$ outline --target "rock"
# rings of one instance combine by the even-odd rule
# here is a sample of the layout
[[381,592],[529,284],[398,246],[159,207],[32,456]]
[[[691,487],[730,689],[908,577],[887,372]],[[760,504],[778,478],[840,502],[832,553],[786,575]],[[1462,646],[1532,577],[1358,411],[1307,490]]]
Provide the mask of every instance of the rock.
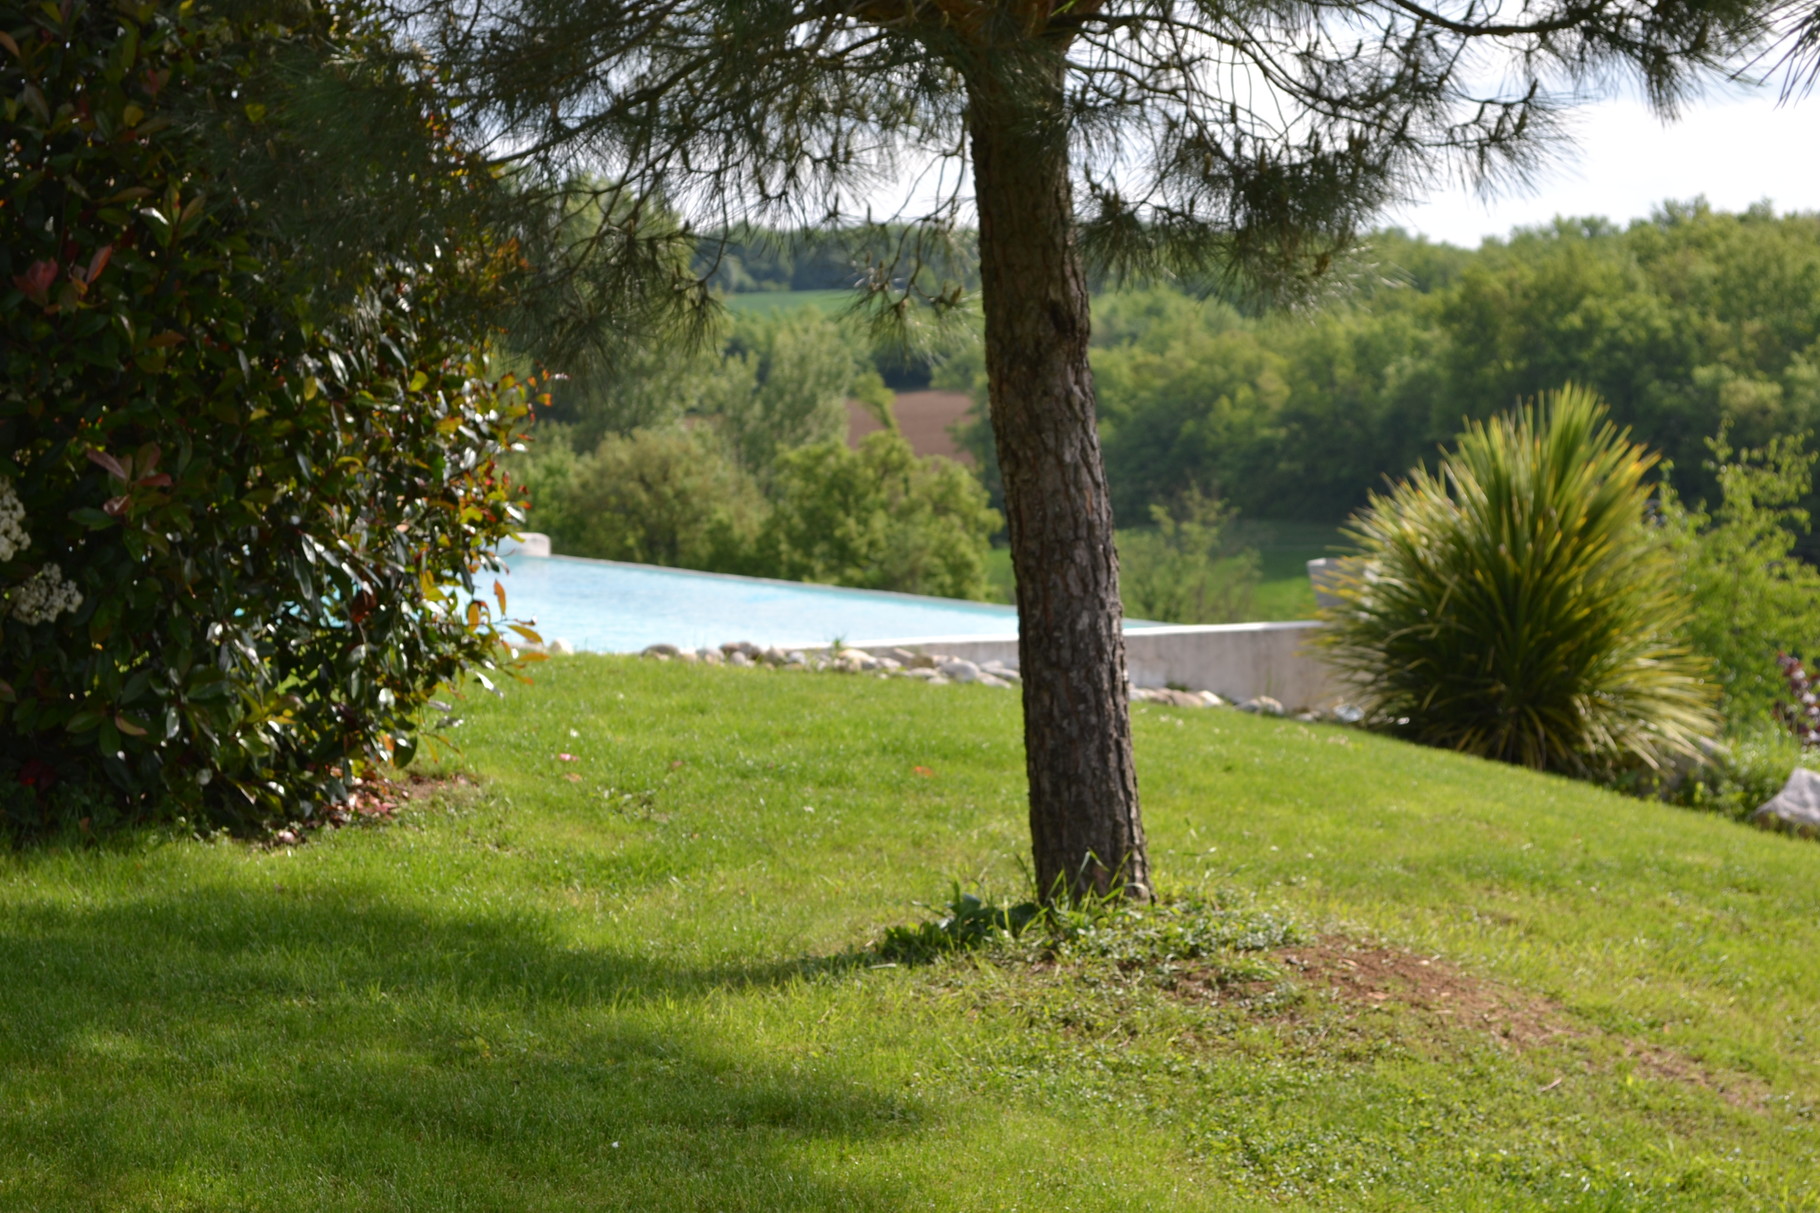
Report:
[[854,657],[862,663],[873,660],[872,654],[863,649],[849,647],[842,649],[842,655]]
[[783,665],[786,660],[786,655],[775,647],[768,647],[756,656],[766,664],[774,667]]
[[888,651],[887,655],[902,665],[909,665],[913,664],[918,655],[906,649],[897,647]]
[[1240,710],[1257,714],[1279,717],[1286,715],[1286,710],[1281,702],[1269,696],[1258,696],[1247,700],[1238,705]]
[[910,655],[904,664],[913,668],[934,670],[938,664],[937,658],[928,654],[917,653]]
[[979,681],[981,677],[980,668],[973,662],[957,658],[949,658],[937,667],[939,673],[948,680],[959,683],[970,683]]
[[1753,823],[1764,828],[1791,833],[1801,837],[1820,838],[1820,771],[1796,767],[1783,789],[1775,797],[1758,808],[1752,816]]
[[903,671],[904,676],[923,681],[934,681],[940,679],[940,675],[933,668],[917,666],[908,668]]
[[1004,679],[993,674],[982,671],[978,676],[978,683],[986,686],[1007,688],[1013,685]]
[[792,666],[803,666],[808,664],[808,659],[804,652],[800,650],[793,650],[786,655],[786,664]]
[[881,656],[876,659],[878,668],[888,672],[895,672],[902,668],[902,662],[890,656]]
[[643,650],[641,655],[647,657],[655,657],[667,660],[678,655],[680,650],[675,646],[665,643],[649,645]]
[[1149,701],[1163,703],[1171,706],[1199,708],[1208,706],[1201,693],[1171,688],[1149,689],[1146,697]]
[[1360,723],[1364,717],[1364,711],[1356,706],[1348,704],[1340,704],[1332,708],[1329,714],[1332,720],[1342,724],[1352,725]]
[[695,664],[699,659],[698,654],[693,650],[682,649],[675,654],[675,659],[683,663],[690,664]]
[[1227,701],[1217,694],[1208,690],[1204,690],[1198,693],[1204,706],[1211,707],[1227,706]]
[[563,656],[573,655],[575,651],[573,647],[568,641],[559,638],[551,642],[548,651],[554,655]]
[[1016,668],[996,659],[981,664],[980,669],[983,674],[987,674],[1009,682],[1020,681],[1020,676]]
[[735,653],[742,653],[749,658],[754,658],[762,651],[751,642],[744,640],[725,643],[719,646],[723,654],[730,657]]
[[705,648],[700,650],[698,655],[702,663],[710,665],[720,665],[726,660],[719,649]]
[[735,649],[726,658],[727,664],[736,667],[750,667],[754,665],[753,659],[741,650]]

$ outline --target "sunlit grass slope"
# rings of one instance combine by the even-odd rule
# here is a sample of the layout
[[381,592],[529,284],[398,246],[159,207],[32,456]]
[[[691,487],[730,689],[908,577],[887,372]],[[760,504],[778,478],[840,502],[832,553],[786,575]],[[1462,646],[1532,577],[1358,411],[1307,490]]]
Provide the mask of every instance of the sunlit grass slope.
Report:
[[413,803],[399,822],[273,850],[186,841],[0,859],[0,1209],[997,1210],[1304,1209],[1820,1209],[1820,846],[1353,732],[1222,712],[1139,710],[1135,721],[1147,820],[1162,892],[1288,915],[1312,942],[1335,935],[1412,952],[1531,1009],[1549,1028],[1512,1039],[1495,1023],[1384,1001],[1339,1001],[1283,964],[1265,996],[1170,992],[1144,971],[966,959],[888,968],[862,950],[884,925],[921,919],[954,879],[1017,896],[1025,837],[1016,695],[991,689],[575,657],[541,666],[536,687],[470,697],[459,768],[479,783]]

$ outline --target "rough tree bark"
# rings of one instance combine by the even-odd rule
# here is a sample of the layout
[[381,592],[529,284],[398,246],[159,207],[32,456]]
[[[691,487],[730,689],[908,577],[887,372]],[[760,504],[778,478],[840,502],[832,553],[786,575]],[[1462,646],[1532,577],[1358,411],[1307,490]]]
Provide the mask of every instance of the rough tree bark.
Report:
[[1075,235],[1059,54],[1038,52],[1040,65],[1017,73],[1015,87],[988,69],[976,72],[970,86],[970,138],[978,222],[990,413],[1003,481],[1018,608],[1030,820],[1039,896],[1047,900],[1119,892],[1147,900],[1151,883],[1133,761],[1113,521],[1096,426],[1094,389],[1088,362],[1090,301]]

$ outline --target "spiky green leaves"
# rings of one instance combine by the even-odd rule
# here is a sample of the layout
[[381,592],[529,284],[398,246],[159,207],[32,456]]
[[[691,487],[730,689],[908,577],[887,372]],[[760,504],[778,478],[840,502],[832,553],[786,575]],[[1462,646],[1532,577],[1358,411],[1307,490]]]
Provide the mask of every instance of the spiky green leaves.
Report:
[[1612,426],[1594,393],[1571,385],[1499,418],[1470,426],[1434,472],[1420,468],[1353,518],[1346,531],[1359,550],[1341,587],[1341,604],[1327,611],[1329,657],[1356,679],[1370,718],[1422,742],[1538,768],[1581,774],[1701,755],[1701,741],[1717,733],[1716,694],[1705,664],[1681,640],[1689,610],[1670,558],[1648,535],[1649,473],[1657,459]]

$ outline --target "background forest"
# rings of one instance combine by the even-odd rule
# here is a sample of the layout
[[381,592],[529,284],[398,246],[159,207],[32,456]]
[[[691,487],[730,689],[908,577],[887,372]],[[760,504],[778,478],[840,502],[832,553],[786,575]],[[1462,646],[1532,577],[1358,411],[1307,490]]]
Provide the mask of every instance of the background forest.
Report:
[[[1243,585],[1248,564],[1233,543],[1235,516],[1317,542],[1387,480],[1432,457],[1462,426],[1571,381],[1595,390],[1634,438],[1667,457],[1670,481],[1684,502],[1720,506],[1720,465],[1708,445],[1722,431],[1729,451],[1753,451],[1785,438],[1792,457],[1820,421],[1820,215],[1777,215],[1768,205],[1729,215],[1697,203],[1664,205],[1651,220],[1622,227],[1599,219],[1563,220],[1467,251],[1386,230],[1372,238],[1320,308],[1273,314],[1163,286],[1096,292],[1094,354],[1105,453],[1118,520],[1147,538],[1126,541],[1128,565],[1145,544],[1177,559],[1189,542]],[[554,534],[559,551],[964,596],[992,594],[987,539],[996,522],[943,461],[919,460],[882,438],[869,458],[841,451],[848,398],[886,419],[895,391],[934,387],[985,394],[977,333],[965,325],[907,351],[842,318],[854,263],[835,243],[798,244],[769,233],[702,248],[697,263],[730,298],[725,325],[704,348],[655,350],[634,364],[559,379],[521,470],[531,485],[535,527]],[[841,551],[805,555],[804,512],[838,485],[868,517],[849,522]],[[1001,502],[979,403],[959,434],[994,505]],[[1801,519],[1785,512],[1779,521],[1808,560],[1819,552]],[[1205,614],[1245,612],[1248,598],[1225,591]],[[1783,507],[1814,504],[1806,482]],[[789,517],[771,521],[776,503],[794,500]]]

